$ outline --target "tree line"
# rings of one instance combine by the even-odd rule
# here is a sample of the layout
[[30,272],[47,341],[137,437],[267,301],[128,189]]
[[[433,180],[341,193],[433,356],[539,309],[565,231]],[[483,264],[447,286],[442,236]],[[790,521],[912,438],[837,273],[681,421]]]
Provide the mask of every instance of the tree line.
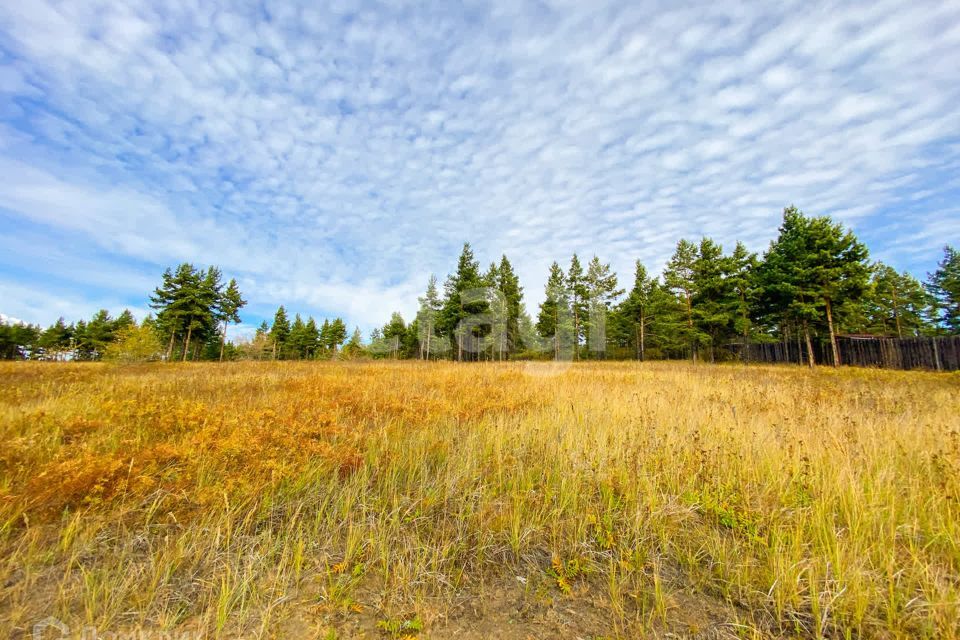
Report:
[[815,364],[813,343],[826,344],[834,362],[841,363],[837,337],[850,334],[904,338],[960,334],[960,254],[948,245],[937,268],[924,283],[881,262],[870,262],[867,247],[847,228],[827,216],[809,217],[794,207],[785,208],[778,235],[762,255],[751,252],[739,241],[729,253],[709,237],[694,242],[681,238],[660,277],[651,277],[644,264],[636,261],[631,289],[623,290],[609,264],[594,256],[585,264],[576,253],[565,266],[556,261],[549,267],[543,301],[532,318],[523,305],[523,290],[506,255],[483,272],[469,244],[464,245],[454,272],[448,276],[441,293],[432,275],[415,318],[408,324],[395,312],[388,323],[372,332],[368,350],[375,357],[470,360],[500,360],[514,358],[590,359],[606,358],[722,360],[736,358],[747,344],[800,340],[810,365]]
[[265,321],[259,326],[251,342],[245,344],[242,353],[247,358],[260,360],[269,359],[278,360],[330,359],[345,355],[351,357],[359,356],[363,349],[358,328],[347,343],[347,326],[342,318],[337,317],[331,321],[324,318],[323,324],[319,327],[311,315],[305,322],[299,313],[295,314],[294,321],[290,323],[285,307],[281,305],[275,314],[271,325]]
[[629,358],[640,360],[674,358],[715,361],[736,358],[747,344],[795,341],[813,366],[815,353],[825,351],[839,364],[838,336],[852,334],[903,338],[960,334],[960,254],[948,245],[936,270],[922,282],[881,262],[870,262],[866,246],[847,228],[826,216],[810,217],[791,206],[784,211],[778,235],[763,254],[752,253],[739,241],[729,253],[712,239],[680,240],[660,276],[655,277],[637,260],[630,289],[621,288],[610,264],[595,256],[585,262],[575,253],[565,265],[555,262],[549,267],[543,301],[531,317],[524,303],[524,289],[506,255],[482,269],[469,243],[464,245],[455,268],[442,285],[431,275],[414,318],[408,323],[397,311],[364,342],[358,328],[349,334],[343,318],[318,321],[295,314],[291,322],[284,305],[247,340],[228,340],[229,326],[240,322],[239,311],[246,305],[235,279],[225,283],[218,267],[199,269],[188,263],[165,271],[149,302],[155,313],[138,324],[128,310],[113,319],[104,309],[88,320],[67,324],[63,317],[46,329],[29,324],[0,323],[0,357],[5,359],[146,360],[293,360],[361,357],[474,360]]

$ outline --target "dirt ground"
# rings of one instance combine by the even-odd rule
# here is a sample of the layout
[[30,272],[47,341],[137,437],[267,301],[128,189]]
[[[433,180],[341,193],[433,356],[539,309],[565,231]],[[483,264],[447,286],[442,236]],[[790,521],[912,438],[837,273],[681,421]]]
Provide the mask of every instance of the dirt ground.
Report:
[[604,586],[583,581],[575,586],[570,594],[559,593],[547,580],[518,580],[484,586],[482,598],[465,594],[453,603],[423,603],[420,609],[431,613],[421,620],[422,629],[391,633],[383,629],[382,621],[389,616],[375,606],[362,606],[356,611],[330,613],[322,608],[296,608],[279,629],[282,637],[330,639],[356,639],[417,638],[443,640],[525,640],[542,639],[595,640],[619,638],[656,638],[714,640],[742,638],[744,628],[759,631],[753,624],[744,624],[750,617],[748,613],[710,596],[692,590],[672,589],[667,596],[664,615],[643,611],[635,606],[617,616],[604,594]]

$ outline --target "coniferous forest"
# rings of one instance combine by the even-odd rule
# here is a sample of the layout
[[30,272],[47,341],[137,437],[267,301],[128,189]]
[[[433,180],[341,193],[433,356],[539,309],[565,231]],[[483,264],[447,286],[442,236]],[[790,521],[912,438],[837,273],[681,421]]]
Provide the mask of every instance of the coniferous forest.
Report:
[[[689,359],[710,362],[741,359],[844,364],[843,346],[857,340],[862,350],[873,339],[906,340],[960,335],[960,253],[947,245],[936,269],[923,281],[870,258],[867,247],[846,227],[826,216],[812,217],[793,207],[785,208],[778,236],[760,256],[739,243],[726,248],[708,238],[680,241],[658,277],[638,260],[629,279],[618,276],[601,257],[572,256],[549,266],[542,303],[535,309],[526,308],[523,288],[506,254],[483,269],[470,244],[465,243],[454,270],[442,284],[431,275],[414,317],[406,319],[396,312],[365,340],[359,329],[349,331],[343,318],[317,320],[279,307],[271,323],[264,321],[251,339],[233,340],[228,334],[246,303],[234,278],[225,283],[219,267],[200,269],[188,263],[166,271],[149,298],[154,313],[138,322],[128,310],[114,317],[102,309],[90,319],[68,323],[63,317],[47,328],[29,324],[0,323],[0,356],[4,359],[81,360],[292,360],[346,358],[446,359],[461,361],[528,359]],[[936,365],[957,355],[935,353]]]

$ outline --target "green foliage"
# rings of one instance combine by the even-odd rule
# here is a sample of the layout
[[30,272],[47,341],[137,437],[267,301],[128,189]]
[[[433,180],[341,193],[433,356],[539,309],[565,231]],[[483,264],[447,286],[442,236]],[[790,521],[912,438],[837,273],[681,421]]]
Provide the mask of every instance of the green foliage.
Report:
[[343,347],[343,356],[349,359],[353,359],[361,357],[365,354],[365,350],[362,340],[362,335],[358,326],[354,331],[349,340]]
[[586,275],[583,280],[583,289],[586,293],[585,302],[587,313],[583,318],[583,324],[586,343],[588,353],[605,353],[607,340],[606,331],[608,313],[612,308],[617,298],[625,292],[618,288],[618,279],[608,263],[603,264],[595,254],[589,263]]
[[565,276],[558,263],[554,262],[551,266],[545,289],[545,298],[540,307],[536,325],[537,330],[540,336],[550,346],[555,360],[568,359],[576,347],[576,337],[570,295]]
[[481,297],[472,294],[486,285],[480,273],[480,268],[469,243],[465,243],[462,250],[455,273],[449,276],[444,286],[444,299],[442,307],[438,315],[437,324],[441,334],[451,341],[451,352],[457,360],[476,359],[477,355],[475,342],[480,336],[481,328],[469,325],[466,321],[487,311],[487,301]]
[[575,358],[579,357],[580,347],[585,337],[585,325],[587,321],[589,296],[586,279],[578,255],[574,253],[563,283],[569,303],[572,326],[573,353]]
[[420,330],[416,322],[407,326],[400,313],[394,311],[389,322],[381,329],[376,329],[372,335],[371,343],[368,349],[374,357],[400,359],[413,357],[417,351],[418,334]]
[[36,348],[41,332],[40,327],[23,323],[8,323],[0,322],[0,359],[9,360],[20,360],[27,359]]
[[753,337],[754,329],[752,318],[753,309],[756,303],[758,292],[756,280],[756,270],[759,262],[756,254],[748,251],[742,242],[737,242],[734,250],[729,259],[728,271],[727,275],[732,293],[734,297],[733,306],[733,332],[742,338],[743,342],[747,342]]
[[120,329],[116,334],[115,338],[105,349],[103,356],[105,360],[126,363],[143,362],[157,360],[162,356],[162,345],[153,322],[145,322],[140,325],[131,324]]
[[947,245],[944,249],[944,255],[936,271],[928,275],[927,290],[933,298],[935,303],[934,320],[941,328],[950,333],[955,334],[960,333],[960,252]]
[[[167,342],[166,359],[173,359],[175,343],[182,344],[181,360],[198,359],[202,346],[211,343],[219,335],[222,350],[227,323],[239,321],[238,311],[247,303],[242,298],[234,279],[224,290],[220,268],[210,266],[205,272],[188,263],[183,263],[174,271],[167,269],[163,274],[161,284],[150,297],[150,306],[157,311],[156,321],[158,329]],[[224,334],[220,334],[222,323]]]
[[[464,244],[456,265],[440,293],[436,276],[431,275],[413,321],[407,324],[398,312],[374,331],[367,347],[356,330],[350,339],[343,318],[324,319],[321,326],[311,317],[295,314],[292,324],[282,304],[270,324],[263,322],[254,336],[236,347],[227,342],[228,325],[240,323],[239,311],[247,305],[234,278],[224,286],[218,267],[196,268],[188,262],[165,270],[149,301],[157,316],[150,323],[164,346],[164,359],[317,359],[373,357],[474,360],[565,359],[600,354],[639,359],[693,357],[728,359],[745,343],[805,340],[808,348],[829,336],[837,361],[836,334],[846,332],[908,337],[960,332],[960,255],[951,246],[925,284],[882,263],[868,265],[866,248],[849,229],[825,216],[809,218],[793,206],[783,211],[783,223],[761,260],[739,241],[730,255],[708,237],[696,243],[681,238],[658,280],[637,260],[633,284],[626,298],[610,265],[594,255],[585,267],[575,253],[566,271],[553,262],[534,323],[523,304],[524,289],[506,254],[482,272],[469,242]],[[44,330],[30,325],[0,324],[0,359],[99,360],[136,321],[128,310],[114,319],[102,309],[88,319],[69,324],[62,318]]]
[[43,359],[58,360],[66,358],[68,353],[71,349],[74,332],[72,328],[67,325],[63,317],[60,317],[56,322],[40,334],[37,341],[38,352],[36,355]]
[[227,287],[219,297],[215,304],[215,315],[218,321],[222,323],[223,327],[220,342],[220,348],[219,359],[223,361],[226,342],[227,328],[230,323],[240,323],[239,310],[246,305],[246,300],[243,299],[235,279],[231,279]]
[[423,630],[424,626],[418,615],[404,618],[393,618],[377,621],[377,628],[385,634],[394,637],[399,637],[416,634]]
[[872,276],[869,284],[859,305],[848,311],[847,326],[859,333],[899,337],[911,337],[929,333],[932,327],[929,319],[932,312],[933,300],[921,283],[907,272],[900,273],[888,265],[878,262],[872,266]]
[[870,271],[867,261],[867,248],[858,241],[853,233],[827,217],[808,218],[794,206],[785,209],[778,237],[770,246],[758,271],[758,280],[766,313],[802,327],[808,341],[812,325],[826,323],[836,355],[834,323],[842,320],[843,312],[860,299],[867,288]]
[[663,277],[665,288],[681,302],[683,309],[684,323],[674,327],[677,338],[689,345],[691,355],[696,361],[699,345],[702,341],[703,336],[694,325],[693,305],[696,283],[696,269],[699,256],[697,246],[685,239],[680,239],[673,255],[667,264]]
[[521,317],[524,312],[523,301],[523,289],[520,284],[519,279],[506,255],[502,255],[500,262],[493,273],[494,278],[490,285],[498,291],[503,309],[498,310],[502,324],[502,334],[494,346],[495,353],[499,354],[498,359],[504,359],[524,347],[524,343],[520,328]]
[[420,359],[428,359],[437,354],[449,349],[449,342],[439,339],[437,324],[442,305],[439,295],[436,275],[430,274],[425,295],[419,299],[419,309],[417,315],[419,354]]
[[713,489],[705,489],[699,492],[688,492],[683,497],[685,502],[707,517],[714,523],[719,526],[730,530],[747,540],[762,545],[767,543],[763,533],[763,524],[760,518],[751,512],[743,503],[742,498],[738,492],[721,486]]
[[285,308],[281,305],[275,314],[273,322],[270,329],[269,336],[273,344],[273,353],[274,359],[282,358],[285,351],[286,342],[289,336],[291,329]]
[[324,347],[334,352],[337,351],[347,338],[347,331],[345,322],[341,318],[337,317],[329,324],[326,342],[322,343]]
[[653,318],[651,304],[652,293],[657,286],[657,280],[649,277],[646,269],[640,260],[636,260],[635,265],[634,284],[627,296],[616,309],[611,319],[610,334],[611,340],[616,346],[629,349],[638,360],[644,360],[648,341],[648,335],[651,322]]
[[283,345],[283,359],[297,360],[307,357],[315,347],[316,343],[308,333],[306,326],[299,313],[297,313],[293,322],[290,326],[289,332]]
[[553,580],[557,587],[561,591],[566,595],[572,594],[572,582],[587,573],[587,563],[579,558],[571,558],[564,562],[559,556],[554,555],[551,561],[551,566],[546,569],[546,574]]

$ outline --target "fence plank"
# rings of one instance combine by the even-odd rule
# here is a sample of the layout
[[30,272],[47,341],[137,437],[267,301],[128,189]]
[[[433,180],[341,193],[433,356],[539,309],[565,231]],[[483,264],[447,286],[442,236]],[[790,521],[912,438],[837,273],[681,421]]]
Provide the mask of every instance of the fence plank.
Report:
[[[960,336],[895,338],[856,336],[840,336],[837,343],[843,365],[897,369],[921,369],[951,371],[960,370]],[[736,356],[748,362],[775,363],[805,363],[808,357],[805,349],[788,341],[784,342],[734,344],[729,347]],[[832,362],[831,352],[821,340],[813,343],[813,354],[817,363],[828,364]]]

